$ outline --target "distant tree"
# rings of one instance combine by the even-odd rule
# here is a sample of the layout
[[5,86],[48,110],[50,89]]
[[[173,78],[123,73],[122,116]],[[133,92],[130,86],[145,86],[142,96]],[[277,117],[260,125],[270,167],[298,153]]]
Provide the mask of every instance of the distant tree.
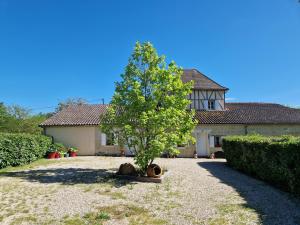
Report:
[[18,105],[13,105],[8,107],[7,108],[7,109],[10,115],[17,119],[21,120],[24,119],[28,119],[26,118],[30,117],[30,110],[25,108]]
[[71,105],[76,105],[87,104],[87,100],[86,100],[82,98],[69,98],[65,100],[58,103],[58,105],[55,110],[55,112],[58,112],[67,107]]
[[29,110],[23,107],[16,105],[10,106],[6,106],[2,103],[0,103],[0,132],[21,133],[26,133],[39,134],[43,131],[42,130],[38,125],[42,122],[47,118],[46,114],[42,114],[32,115]]
[[109,135],[113,130],[120,143],[128,146],[133,149],[135,156],[135,162],[144,174],[148,166],[152,163],[155,158],[160,156],[164,151],[173,154],[178,154],[178,145],[186,144],[190,141],[195,141],[191,134],[195,126],[194,115],[194,111],[187,110],[187,107],[190,103],[186,96],[191,93],[192,82],[186,83],[182,83],[181,76],[183,72],[173,61],[167,67],[165,61],[165,56],[159,56],[151,43],[136,43],[133,53],[122,77],[122,81],[117,83],[114,95],[111,104],[101,126],[102,131]]
[[7,107],[3,104],[5,103],[0,102],[0,132],[2,132],[6,131],[8,127],[8,123],[11,118],[10,114],[8,112]]

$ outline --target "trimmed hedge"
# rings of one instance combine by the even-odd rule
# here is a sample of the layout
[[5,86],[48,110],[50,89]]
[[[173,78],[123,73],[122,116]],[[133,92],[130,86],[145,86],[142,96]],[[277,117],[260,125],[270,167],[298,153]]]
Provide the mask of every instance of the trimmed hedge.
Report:
[[230,166],[241,171],[265,181],[292,193],[300,196],[300,138],[290,136],[274,137],[266,137],[255,135],[253,136],[233,136],[224,138],[223,143],[223,148],[227,162]]
[[32,162],[45,156],[47,151],[51,144],[51,138],[41,135],[24,134],[8,133],[0,133],[0,169],[9,166],[17,166],[27,164]]

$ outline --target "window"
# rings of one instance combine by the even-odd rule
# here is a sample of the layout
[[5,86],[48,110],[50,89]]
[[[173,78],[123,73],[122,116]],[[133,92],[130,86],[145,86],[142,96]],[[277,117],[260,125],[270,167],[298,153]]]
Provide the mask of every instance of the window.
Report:
[[211,148],[215,148],[222,147],[222,142],[223,136],[216,136],[210,135],[209,138],[209,144]]
[[106,145],[114,145],[114,140],[115,142],[114,138],[115,140],[114,135],[113,133],[109,133],[111,134],[107,134],[106,137]]
[[222,140],[221,136],[214,136],[214,147],[221,147],[222,145]]
[[110,145],[114,145],[115,143],[115,137],[113,133],[108,134],[102,133],[101,134],[101,145],[103,146]]
[[215,101],[213,100],[209,100],[208,103],[208,109],[211,110],[215,110]]

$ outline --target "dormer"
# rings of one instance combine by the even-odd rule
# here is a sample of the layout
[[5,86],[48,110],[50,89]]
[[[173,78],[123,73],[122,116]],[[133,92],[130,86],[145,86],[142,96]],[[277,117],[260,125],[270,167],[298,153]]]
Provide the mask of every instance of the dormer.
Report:
[[184,69],[182,77],[183,82],[188,82],[192,80],[194,81],[194,86],[192,92],[188,97],[192,102],[189,107],[190,109],[201,110],[212,110],[210,111],[219,110],[225,110],[225,94],[229,89],[219,84],[197,70],[195,69]]

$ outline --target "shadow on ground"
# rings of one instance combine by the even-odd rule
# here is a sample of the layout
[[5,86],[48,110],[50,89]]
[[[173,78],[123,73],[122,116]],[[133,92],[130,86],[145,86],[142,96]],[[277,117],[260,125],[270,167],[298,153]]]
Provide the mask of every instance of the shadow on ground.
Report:
[[300,224],[300,200],[267,184],[263,182],[250,177],[235,170],[229,167],[226,162],[214,161],[209,162],[199,162],[198,165],[203,168],[207,169],[214,177],[218,178],[221,182],[234,188],[239,194],[246,202],[245,206],[254,210],[259,214],[261,224],[269,225],[280,224],[284,225],[293,224]]
[[48,184],[51,183],[57,183],[65,185],[85,184],[108,183],[112,184],[115,187],[120,187],[126,185],[130,183],[134,183],[134,181],[119,178],[115,176],[116,170],[114,169],[99,169],[77,168],[54,168],[52,169],[41,169],[13,172],[1,173],[0,177],[15,177],[19,178],[24,179],[31,182],[36,182]]

